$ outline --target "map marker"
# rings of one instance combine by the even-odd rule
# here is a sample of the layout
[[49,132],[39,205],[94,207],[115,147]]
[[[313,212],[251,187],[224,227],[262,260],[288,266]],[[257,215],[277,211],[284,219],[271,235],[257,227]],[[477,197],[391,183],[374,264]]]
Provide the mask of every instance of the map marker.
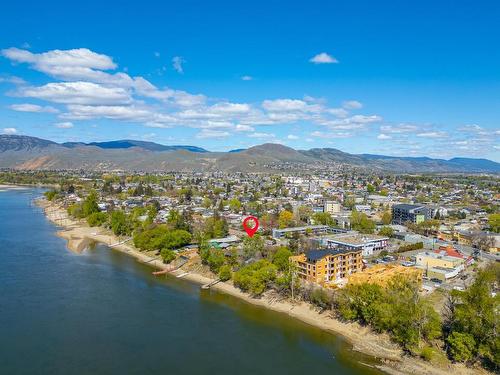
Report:
[[[257,231],[259,226],[259,222],[257,218],[253,216],[249,216],[245,218],[243,222],[243,226],[245,230],[249,237],[253,237],[253,236],[256,232]],[[249,222],[253,222],[254,223],[253,226],[249,226],[252,224],[249,225]]]

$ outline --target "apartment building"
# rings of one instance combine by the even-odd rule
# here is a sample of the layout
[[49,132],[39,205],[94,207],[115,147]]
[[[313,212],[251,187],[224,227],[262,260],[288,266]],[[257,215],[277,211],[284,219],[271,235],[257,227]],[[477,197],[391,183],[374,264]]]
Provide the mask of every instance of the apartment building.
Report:
[[387,247],[389,238],[377,235],[363,234],[353,234],[348,233],[331,236],[321,238],[322,245],[330,249],[338,250],[357,251],[361,251],[363,257],[372,256],[374,251],[379,251],[383,250]]
[[363,269],[362,255],[360,250],[351,251],[347,250],[339,250],[328,249],[324,250],[312,250],[305,254],[290,257],[291,262],[297,266],[297,274],[301,279],[319,284],[325,286],[334,285],[346,280],[352,273],[359,272]]
[[401,204],[396,205],[392,206],[392,224],[396,224],[403,225],[407,222],[411,222],[417,224],[431,218],[430,212],[429,208],[423,205]]
[[286,236],[287,234],[290,235],[297,233],[301,235],[308,234],[316,235],[320,235],[332,233],[346,232],[347,231],[336,228],[333,228],[327,225],[309,225],[307,226],[295,227],[280,229],[273,229],[272,234],[273,238],[278,239]]

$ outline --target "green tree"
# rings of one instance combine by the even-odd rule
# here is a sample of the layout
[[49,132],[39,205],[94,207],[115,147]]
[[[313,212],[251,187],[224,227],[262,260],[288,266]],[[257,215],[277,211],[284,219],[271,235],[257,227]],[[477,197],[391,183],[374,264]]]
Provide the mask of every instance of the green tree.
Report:
[[373,233],[375,229],[375,222],[369,219],[368,216],[364,213],[360,213],[355,210],[353,210],[350,218],[351,228],[360,232],[361,233]]
[[283,272],[287,272],[290,268],[290,264],[289,257],[293,255],[291,251],[286,247],[281,245],[273,255],[272,261],[274,265],[278,268],[279,271]]
[[124,211],[116,210],[111,213],[110,220],[111,229],[115,235],[127,235],[131,233],[132,229],[132,225]]
[[500,233],[500,214],[496,213],[498,214],[493,214],[489,215],[488,219],[488,223],[490,228],[492,232],[496,233]]
[[500,341],[498,337],[498,328],[499,323],[498,314],[500,310],[500,295],[492,293],[500,282],[500,264],[492,263],[485,269],[478,271],[474,283],[463,292],[455,290],[451,292],[454,299],[450,309],[453,313],[449,321],[450,331],[447,341],[451,346],[450,339],[457,353],[450,351],[450,356],[458,361],[462,356],[469,358],[468,354],[469,350],[475,358],[479,358],[493,366],[500,366]]
[[58,192],[55,190],[49,190],[44,193],[44,195],[48,201],[52,201],[53,200],[58,196]]
[[384,225],[388,225],[391,224],[392,220],[392,216],[391,212],[387,210],[387,211],[384,212],[382,216],[382,222]]
[[293,213],[287,210],[284,210],[280,212],[278,221],[279,225],[279,228],[286,228],[292,226],[293,222]]
[[264,252],[264,240],[258,233],[252,237],[245,237],[243,241],[243,255],[246,260],[253,258],[257,256],[262,256]]
[[318,212],[313,214],[313,219],[315,224],[334,226],[334,221],[330,213],[326,212]]
[[212,272],[217,273],[218,273],[225,261],[225,257],[224,252],[220,249],[215,248],[211,248],[210,253],[208,257],[207,262]]
[[229,200],[229,207],[231,211],[236,213],[240,212],[241,208],[241,203],[238,198],[233,198]]
[[222,281],[226,281],[231,279],[232,275],[231,268],[230,266],[226,264],[227,265],[222,265],[219,270],[219,279]]
[[391,227],[385,226],[379,230],[378,234],[387,237],[392,237],[394,235],[394,231]]
[[104,212],[94,212],[87,217],[87,221],[88,225],[92,227],[101,226],[106,223],[108,219],[108,215]]
[[161,250],[160,254],[164,262],[168,264],[169,263],[176,259],[176,254],[173,250],[166,248],[165,248]]
[[476,344],[473,336],[467,333],[462,333],[457,331],[453,331],[447,339],[448,348],[450,356],[452,359],[458,362],[467,362],[471,361],[474,357],[476,352]]
[[265,259],[263,259],[241,268],[236,272],[233,275],[234,284],[244,291],[248,291],[254,295],[261,295],[271,283],[276,279],[277,271],[276,266]]
[[219,238],[227,236],[229,232],[228,222],[224,219],[214,215],[214,216],[206,219],[204,225],[204,233],[206,237],[211,238]]
[[82,207],[82,213],[84,217],[87,217],[92,214],[96,212],[99,212],[98,202],[98,198],[97,194],[94,190],[89,193],[89,194],[84,201]]

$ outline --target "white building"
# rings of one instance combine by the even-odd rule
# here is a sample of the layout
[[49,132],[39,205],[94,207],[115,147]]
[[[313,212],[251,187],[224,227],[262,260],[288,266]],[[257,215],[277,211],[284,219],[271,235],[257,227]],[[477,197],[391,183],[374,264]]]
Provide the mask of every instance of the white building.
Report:
[[349,251],[361,250],[364,257],[372,256],[374,251],[384,250],[388,244],[388,237],[384,237],[376,235],[346,233],[348,234],[343,234],[332,236],[322,238],[323,246],[333,249],[351,250]]
[[341,207],[340,203],[333,201],[325,201],[324,204],[324,212],[328,213],[332,215],[340,212],[341,211]]

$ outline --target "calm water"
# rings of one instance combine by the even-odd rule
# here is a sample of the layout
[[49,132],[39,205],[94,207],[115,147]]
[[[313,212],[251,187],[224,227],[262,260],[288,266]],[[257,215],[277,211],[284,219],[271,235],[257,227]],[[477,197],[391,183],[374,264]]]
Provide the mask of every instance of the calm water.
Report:
[[46,220],[40,209],[29,204],[31,199],[41,193],[37,190],[0,192],[0,374],[234,374],[372,374],[379,373],[362,364],[371,360],[351,351],[341,339],[281,315],[243,302],[235,298],[211,291],[201,291],[199,286],[174,278],[160,280],[151,276],[151,269],[122,254],[100,245],[78,256],[66,250],[65,241],[55,236],[56,227]]

